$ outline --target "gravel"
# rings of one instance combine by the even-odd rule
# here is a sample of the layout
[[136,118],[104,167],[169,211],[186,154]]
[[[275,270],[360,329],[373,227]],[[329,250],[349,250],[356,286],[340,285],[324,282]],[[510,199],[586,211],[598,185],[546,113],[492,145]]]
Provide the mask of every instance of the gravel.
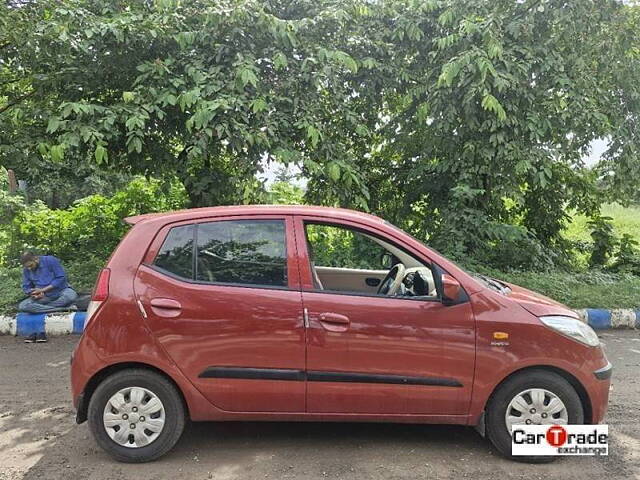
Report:
[[566,457],[547,465],[520,464],[503,459],[470,427],[386,424],[290,423],[202,423],[189,426],[176,448],[168,455],[151,464],[133,465],[117,463],[105,454],[94,441],[86,424],[75,425],[69,390],[69,356],[77,338],[72,336],[52,338],[49,343],[28,345],[13,337],[0,336],[0,480],[47,478],[51,479],[218,479],[222,480],[275,479],[403,479],[418,478],[441,479],[576,479],[591,478],[640,479],[640,352],[640,331],[608,331],[600,334],[610,360],[615,366],[608,418],[611,433],[610,456],[601,458],[587,457]]

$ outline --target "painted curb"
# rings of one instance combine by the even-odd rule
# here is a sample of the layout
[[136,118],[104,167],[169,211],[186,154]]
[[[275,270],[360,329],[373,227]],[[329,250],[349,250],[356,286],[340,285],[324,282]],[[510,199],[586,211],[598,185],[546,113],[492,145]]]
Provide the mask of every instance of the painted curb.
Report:
[[596,330],[629,328],[634,329],[640,329],[640,310],[636,311],[628,309],[615,309],[611,310],[599,309],[581,309],[576,311],[582,321],[586,323]]
[[81,334],[85,324],[86,312],[83,311],[79,312],[67,312],[40,314],[19,313],[14,316],[0,316],[0,335],[10,335],[27,336],[34,333],[44,332],[48,335],[58,335]]

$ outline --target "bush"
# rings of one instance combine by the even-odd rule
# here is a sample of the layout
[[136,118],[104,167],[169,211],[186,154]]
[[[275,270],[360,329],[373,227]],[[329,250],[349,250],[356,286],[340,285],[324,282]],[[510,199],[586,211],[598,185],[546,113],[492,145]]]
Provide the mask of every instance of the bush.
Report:
[[0,312],[14,312],[18,302],[25,297],[21,289],[22,268],[17,262],[21,252],[28,249],[38,254],[53,254],[61,259],[71,286],[80,293],[91,291],[97,274],[127,229],[122,219],[137,214],[179,209],[186,205],[187,198],[183,188],[176,184],[164,185],[158,181],[136,178],[123,189],[111,197],[93,195],[77,201],[73,206],[65,210],[52,210],[39,201],[27,206],[20,195],[9,195],[0,189],[0,208],[3,214],[0,224]]
[[64,260],[80,261],[88,256],[103,259],[107,258],[128,228],[121,219],[129,216],[145,213],[180,209],[186,204],[186,195],[181,187],[170,185],[163,190],[163,186],[159,181],[136,178],[123,189],[111,197],[93,195],[77,201],[73,206],[65,210],[51,210],[40,201],[20,211],[11,224],[11,239],[6,256],[17,260],[22,250],[32,250],[37,253],[55,255]]
[[618,244],[618,249],[614,263],[610,267],[610,271],[629,273],[640,276],[640,254],[637,249],[638,243],[630,234],[624,234]]
[[610,258],[617,243],[612,217],[602,216],[597,216],[588,222],[588,226],[592,229],[591,236],[593,240],[593,246],[589,262],[589,267],[598,267],[605,266]]
[[17,305],[17,303],[25,297],[21,289],[22,273],[22,269],[17,267],[10,268],[0,268],[0,313],[6,313],[15,312]]

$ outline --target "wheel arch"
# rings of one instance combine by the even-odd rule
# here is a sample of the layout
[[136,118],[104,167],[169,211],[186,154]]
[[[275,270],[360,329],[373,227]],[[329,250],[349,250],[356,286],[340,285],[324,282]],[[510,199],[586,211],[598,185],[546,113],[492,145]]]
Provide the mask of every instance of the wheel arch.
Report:
[[585,418],[584,420],[586,425],[592,423],[592,409],[591,402],[586,390],[580,381],[576,377],[566,370],[550,365],[535,365],[521,368],[510,373],[495,385],[491,393],[487,398],[482,409],[483,413],[483,417],[487,406],[490,402],[495,394],[504,383],[515,376],[523,374],[529,371],[545,371],[557,374],[563,378],[574,388],[580,399],[584,412]]
[[123,362],[110,365],[95,373],[87,383],[83,392],[81,400],[78,405],[76,420],[77,423],[82,423],[87,420],[88,408],[91,398],[96,389],[105,379],[114,374],[121,371],[131,369],[142,369],[151,371],[160,375],[168,380],[175,387],[179,394],[183,405],[186,416],[190,418],[189,406],[182,390],[176,381],[164,371],[159,368],[149,364],[141,362]]

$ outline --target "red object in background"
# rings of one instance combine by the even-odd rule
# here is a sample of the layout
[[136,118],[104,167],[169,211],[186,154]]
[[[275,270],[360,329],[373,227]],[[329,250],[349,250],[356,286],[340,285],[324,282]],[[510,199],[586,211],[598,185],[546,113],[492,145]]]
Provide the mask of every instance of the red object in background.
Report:
[[[442,256],[391,225],[374,216],[346,210],[319,207],[247,206],[196,209],[128,218],[133,227],[123,239],[99,279],[94,296],[101,299],[75,351],[72,366],[72,392],[80,421],[86,418],[87,403],[102,373],[131,365],[147,366],[168,376],[181,391],[191,420],[368,420],[477,425],[493,390],[510,375],[525,368],[539,366],[562,372],[584,391],[585,423],[601,422],[608,402],[609,379],[598,379],[593,373],[608,363],[600,347],[585,346],[544,326],[537,316],[554,315],[577,318],[575,313],[560,304],[513,285],[511,296],[492,290]],[[409,255],[444,271],[442,286],[446,295],[459,295],[457,300],[386,297],[315,289],[305,231],[305,222],[322,223],[354,229],[403,249]],[[155,267],[154,262],[172,228],[246,219],[283,224],[286,248],[282,287],[214,283],[195,279],[186,280]],[[494,332],[508,332],[508,342],[494,342]],[[216,258],[215,248],[204,253]]]

